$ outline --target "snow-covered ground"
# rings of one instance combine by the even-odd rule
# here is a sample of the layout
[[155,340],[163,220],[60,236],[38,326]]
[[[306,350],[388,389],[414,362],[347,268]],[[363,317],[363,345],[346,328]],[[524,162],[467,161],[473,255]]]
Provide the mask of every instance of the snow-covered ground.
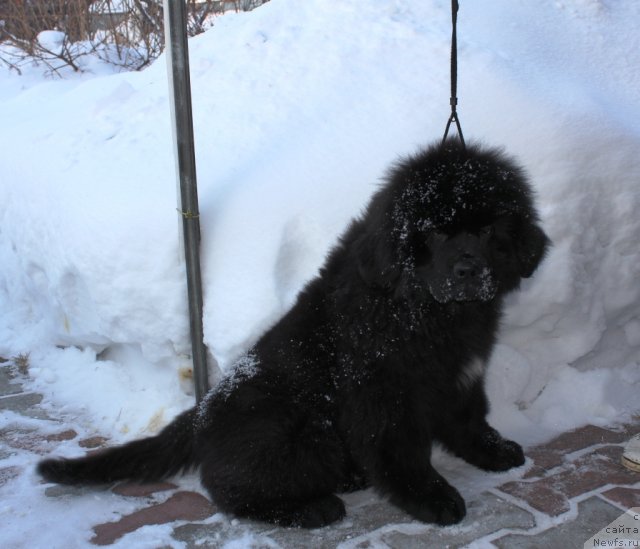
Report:
[[[225,15],[211,31],[189,40],[202,229],[206,341],[222,371],[291,305],[299,288],[316,272],[330,246],[376,188],[389,163],[440,137],[449,113],[450,2],[446,0],[341,0],[273,0],[253,12]],[[33,67],[20,76],[1,70],[0,81],[0,357],[30,353],[30,388],[45,395],[45,403],[83,432],[97,431],[119,441],[148,433],[193,403],[181,375],[189,364],[188,325],[180,247],[165,57],[141,73],[116,73],[96,62],[92,72],[53,81]],[[634,0],[540,0],[536,2],[462,0],[459,21],[459,111],[465,136],[503,147],[522,162],[534,182],[545,228],[555,244],[542,267],[509,302],[501,338],[490,366],[488,388],[493,405],[491,421],[506,434],[528,445],[580,424],[621,422],[640,410],[640,141],[640,4]],[[43,497],[35,477],[21,478],[19,494],[11,487],[0,488],[1,511],[14,526],[12,532],[31,531],[17,510],[23,502]],[[0,413],[0,428],[16,418]],[[60,451],[78,452],[72,443]]]

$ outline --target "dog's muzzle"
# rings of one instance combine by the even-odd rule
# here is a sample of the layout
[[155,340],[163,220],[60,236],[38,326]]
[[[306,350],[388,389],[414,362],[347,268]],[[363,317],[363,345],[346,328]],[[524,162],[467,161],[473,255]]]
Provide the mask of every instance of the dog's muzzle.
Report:
[[464,256],[455,262],[448,276],[444,276],[436,283],[431,283],[428,288],[435,300],[441,303],[458,302],[470,302],[477,301],[486,302],[492,300],[497,294],[497,284],[490,270],[484,263],[471,256]]

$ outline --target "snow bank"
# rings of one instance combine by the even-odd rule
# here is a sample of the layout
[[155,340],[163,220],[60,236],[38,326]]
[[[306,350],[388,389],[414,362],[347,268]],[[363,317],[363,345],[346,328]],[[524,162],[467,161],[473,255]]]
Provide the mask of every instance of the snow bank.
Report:
[[[450,15],[448,2],[405,0],[382,4],[373,0],[339,2],[274,0],[253,12],[227,15],[210,31],[190,40],[195,126],[202,221],[206,341],[223,370],[290,306],[299,288],[317,271],[326,253],[350,219],[363,208],[390,162],[441,136],[448,113]],[[489,3],[468,0],[462,4],[459,21],[459,110],[466,137],[502,146],[521,160],[533,179],[545,227],[555,245],[540,271],[510,300],[501,339],[490,368],[488,387],[494,406],[491,419],[507,433],[529,443],[580,423],[622,420],[638,408],[640,333],[640,234],[638,181],[640,174],[640,38],[633,24],[640,19],[640,5],[634,1],[548,0],[525,4],[501,0]],[[183,271],[180,255],[165,63],[163,58],[144,72],[55,81],[0,76],[7,86],[0,96],[2,169],[0,175],[0,357],[31,352],[33,387],[98,429],[129,436],[154,429],[191,402],[178,381],[189,352]]]

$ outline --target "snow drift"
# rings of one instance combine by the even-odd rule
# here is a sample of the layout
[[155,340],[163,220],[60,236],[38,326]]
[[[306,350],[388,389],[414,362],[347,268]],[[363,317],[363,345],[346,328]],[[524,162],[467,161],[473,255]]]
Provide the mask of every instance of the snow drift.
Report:
[[[222,17],[212,30],[190,41],[195,128],[203,236],[206,342],[223,370],[291,305],[300,287],[315,274],[329,248],[353,216],[361,211],[390,162],[440,137],[448,114],[450,2],[401,0],[381,4],[375,1],[274,0],[253,12]],[[500,343],[493,357],[488,382],[496,427],[528,444],[580,423],[622,421],[638,409],[640,341],[640,190],[640,36],[633,24],[640,19],[640,4],[631,1],[545,0],[525,5],[504,0],[487,2],[463,1],[459,18],[459,112],[466,137],[503,146],[525,166],[534,184],[545,228],[555,244],[539,272],[510,299]],[[101,431],[138,434],[156,428],[192,402],[178,376],[188,362],[188,328],[179,238],[165,63],[161,60],[142,73],[104,74],[53,81],[3,74],[0,191],[0,357],[30,352],[33,389],[44,392],[50,405],[60,407]]]

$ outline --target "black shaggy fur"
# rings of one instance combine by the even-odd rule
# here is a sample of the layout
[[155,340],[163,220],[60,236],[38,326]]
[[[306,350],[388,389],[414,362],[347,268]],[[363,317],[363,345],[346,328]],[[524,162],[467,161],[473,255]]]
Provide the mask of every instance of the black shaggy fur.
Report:
[[483,386],[484,367],[494,345],[503,295],[517,288],[521,278],[531,276],[549,247],[533,204],[531,190],[521,170],[500,152],[473,145],[464,150],[452,140],[397,163],[359,220],[355,219],[328,257],[322,271],[300,293],[293,308],[260,339],[198,407],[185,412],[158,435],[78,459],[48,459],[38,464],[38,472],[49,481],[63,483],[106,483],[124,479],[154,481],[196,466],[212,499],[223,511],[285,525],[318,527],[343,518],[346,510],[337,493],[371,484],[395,504],[420,520],[446,525],[462,520],[466,506],[460,494],[430,464],[432,441],[439,441],[452,453],[485,470],[500,471],[524,464],[523,450],[517,443],[505,439],[485,421],[488,405]]

